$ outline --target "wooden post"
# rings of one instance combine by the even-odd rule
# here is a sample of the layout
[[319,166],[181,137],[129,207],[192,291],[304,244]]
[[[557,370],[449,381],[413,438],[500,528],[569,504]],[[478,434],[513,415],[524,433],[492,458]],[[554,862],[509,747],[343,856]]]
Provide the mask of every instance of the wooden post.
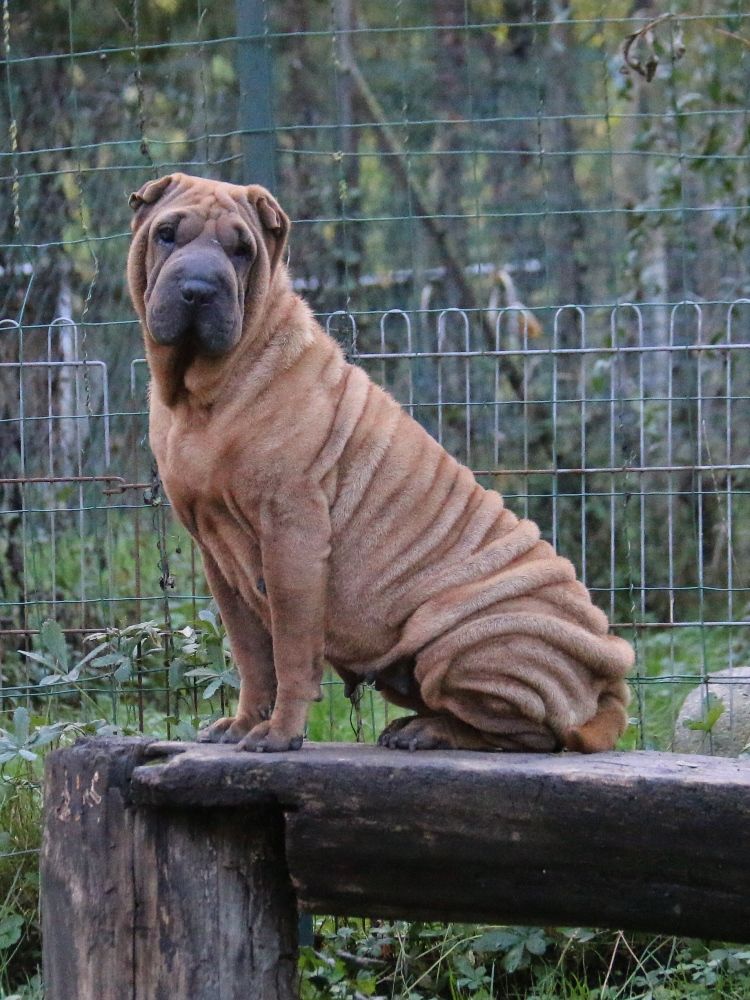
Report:
[[130,796],[130,780],[134,767],[145,760],[147,741],[88,741],[48,757],[45,792],[46,814],[42,856],[43,958],[46,1000],[234,1000],[240,993],[248,1000],[292,1000],[296,995],[296,934],[297,910],[284,856],[283,818],[280,809],[268,801],[250,809],[224,810],[134,808]]
[[136,1000],[234,1000],[241,995],[244,1000],[293,1000],[297,995],[297,908],[284,857],[283,819],[276,808],[263,806],[253,811],[175,811],[145,810],[138,813],[135,831],[136,867],[136,895],[140,902],[136,932]]
[[76,996],[84,1000],[123,1000],[134,997],[133,932],[135,921],[135,900],[133,892],[133,812],[128,803],[128,782],[134,766],[143,760],[145,741],[119,742],[105,749],[85,752],[81,745],[49,755],[46,762],[45,787],[45,823],[41,860],[43,971],[46,1000],[68,1000]]

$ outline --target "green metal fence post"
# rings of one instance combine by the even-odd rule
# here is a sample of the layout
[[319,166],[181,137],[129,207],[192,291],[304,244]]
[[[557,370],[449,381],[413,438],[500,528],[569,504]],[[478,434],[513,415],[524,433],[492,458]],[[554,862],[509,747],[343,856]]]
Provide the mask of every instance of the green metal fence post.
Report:
[[273,190],[275,186],[275,143],[272,79],[272,61],[268,33],[267,12],[265,0],[235,0],[237,45],[237,70],[239,85],[238,124],[242,141],[244,180],[248,183],[259,183]]

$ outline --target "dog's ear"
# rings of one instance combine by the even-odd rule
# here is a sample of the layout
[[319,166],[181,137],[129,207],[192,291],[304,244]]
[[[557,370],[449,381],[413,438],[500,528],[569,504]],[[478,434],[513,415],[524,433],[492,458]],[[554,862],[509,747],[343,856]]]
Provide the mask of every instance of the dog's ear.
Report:
[[251,185],[246,188],[248,201],[256,210],[263,232],[271,264],[271,272],[273,275],[281,258],[288,239],[291,224],[289,219],[276,200],[266,189],[258,185]]
[[148,208],[160,199],[175,179],[175,175],[170,174],[155,180],[147,182],[137,191],[131,194],[129,200],[129,206],[134,212],[131,227],[134,231],[142,222]]

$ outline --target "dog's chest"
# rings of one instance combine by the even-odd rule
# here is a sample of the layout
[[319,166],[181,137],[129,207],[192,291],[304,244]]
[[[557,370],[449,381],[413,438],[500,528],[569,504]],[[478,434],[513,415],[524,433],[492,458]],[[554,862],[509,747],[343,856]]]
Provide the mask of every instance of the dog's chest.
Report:
[[213,455],[189,434],[174,438],[169,442],[163,471],[164,483],[168,482],[172,492],[177,492],[187,500],[195,501],[203,498],[209,500],[214,492],[216,477]]
[[206,447],[206,434],[202,431],[193,431],[176,426],[164,435],[159,448],[155,449],[162,480],[175,512],[204,550],[209,553],[219,566],[228,584],[254,605],[266,605],[259,543],[257,533],[235,495],[233,469],[237,463],[220,434],[210,435],[216,443],[212,449]]
[[219,428],[213,428],[177,417],[173,418],[152,443],[160,473],[168,495],[179,515],[183,509],[205,504],[213,505],[219,501],[224,491],[224,479],[232,463],[226,453],[226,435],[222,435]]

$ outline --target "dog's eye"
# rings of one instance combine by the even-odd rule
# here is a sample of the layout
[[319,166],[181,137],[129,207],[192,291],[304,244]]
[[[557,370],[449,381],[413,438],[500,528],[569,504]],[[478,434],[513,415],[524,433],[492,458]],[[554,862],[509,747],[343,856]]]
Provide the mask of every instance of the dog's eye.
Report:
[[254,248],[251,244],[244,242],[238,242],[235,248],[234,253],[235,256],[242,259],[251,259],[254,255]]
[[176,236],[176,228],[172,225],[162,225],[157,231],[157,237],[159,242],[167,246],[170,246],[174,244]]

